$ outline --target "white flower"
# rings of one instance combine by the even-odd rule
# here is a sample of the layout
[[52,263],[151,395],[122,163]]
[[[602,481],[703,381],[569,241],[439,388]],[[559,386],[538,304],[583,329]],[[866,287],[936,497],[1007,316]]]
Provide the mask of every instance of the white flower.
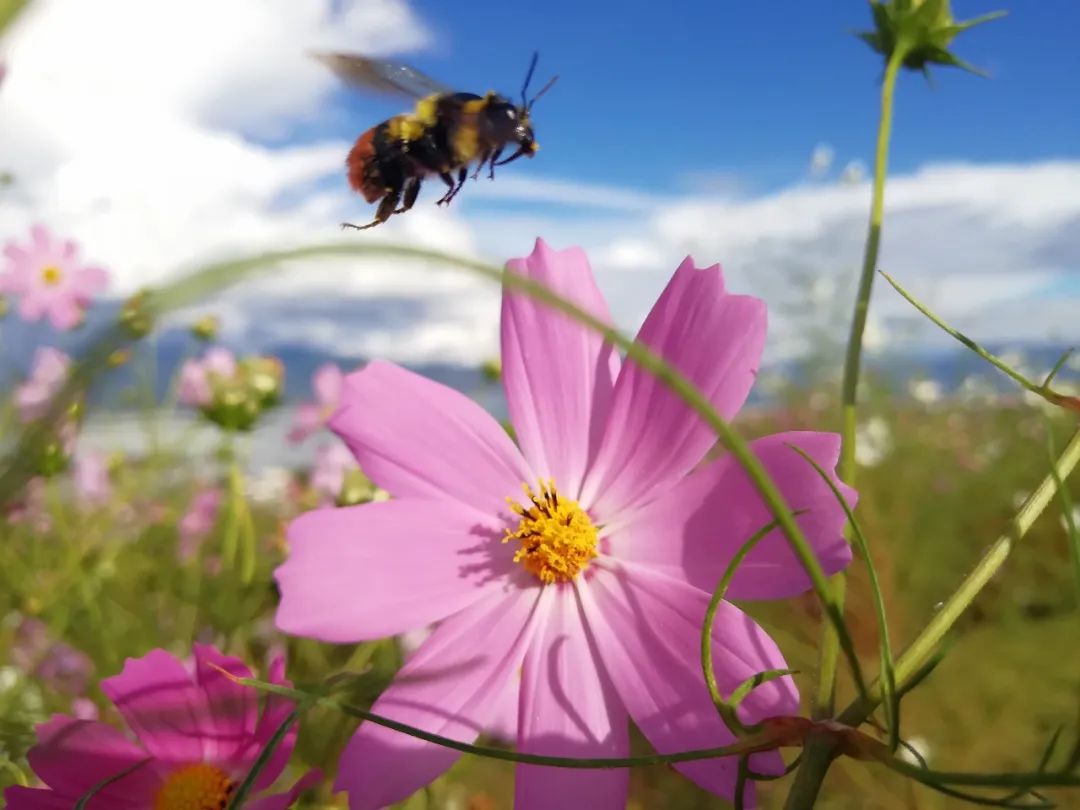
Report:
[[891,431],[887,423],[883,418],[876,416],[859,426],[856,432],[856,448],[855,453],[856,461],[860,466],[869,467],[878,466],[888,455],[892,449],[892,440]]
[[840,179],[842,183],[852,185],[860,183],[866,176],[867,171],[864,162],[857,160],[853,160],[846,164],[841,173]]
[[940,400],[942,396],[942,386],[938,381],[931,379],[920,379],[909,382],[908,388],[911,395],[916,401],[925,404],[931,404]]
[[823,143],[816,145],[811,155],[809,172],[811,176],[817,178],[823,177],[831,168],[835,158],[835,150],[828,144]]
[[286,468],[278,466],[268,466],[260,471],[257,475],[248,480],[246,489],[249,498],[256,503],[274,503],[284,501],[292,478],[292,473]]
[[[1072,525],[1078,530],[1080,530],[1080,506],[1074,506],[1071,511]],[[1063,529],[1068,532],[1069,528],[1068,523],[1066,520],[1065,515],[1060,515],[1059,521]]]

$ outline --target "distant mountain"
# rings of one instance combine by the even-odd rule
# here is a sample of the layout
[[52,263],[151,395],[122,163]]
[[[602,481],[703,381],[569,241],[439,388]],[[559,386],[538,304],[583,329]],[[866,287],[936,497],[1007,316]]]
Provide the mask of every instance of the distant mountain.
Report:
[[[160,401],[183,359],[200,354],[206,348],[192,337],[186,328],[174,327],[161,330],[137,344],[131,362],[106,372],[90,394],[92,407],[123,411],[136,405],[132,392],[140,392],[144,407],[150,381],[156,397]],[[867,357],[867,369],[882,381],[899,385],[914,376],[937,380],[946,394],[957,389],[966,377],[978,375],[1002,391],[1015,390],[1014,384],[965,347],[955,345],[929,349],[878,354]],[[73,333],[59,335],[45,325],[24,323],[14,315],[0,320],[0,339],[4,349],[0,375],[0,388],[7,389],[26,373],[35,345],[53,344],[77,357],[116,316],[116,306],[96,306],[87,325]],[[294,403],[310,398],[310,376],[320,364],[333,361],[348,370],[362,364],[355,357],[328,355],[303,344],[276,341],[265,329],[246,350],[278,356],[286,366],[285,404]],[[411,369],[477,398],[500,417],[506,414],[500,386],[492,385],[477,368],[455,363],[410,364]],[[1011,343],[986,346],[992,353],[1020,352],[1026,368],[1047,371],[1068,347],[1057,343]],[[768,368],[795,381],[806,379],[814,370],[798,360]],[[753,404],[767,404],[767,395],[759,385],[750,396]],[[1077,374],[1068,369],[1062,372],[1063,379]]]

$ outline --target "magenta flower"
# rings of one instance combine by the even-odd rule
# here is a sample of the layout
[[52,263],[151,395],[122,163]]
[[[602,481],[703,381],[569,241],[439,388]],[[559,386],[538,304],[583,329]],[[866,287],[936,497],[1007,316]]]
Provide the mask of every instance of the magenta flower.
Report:
[[[740,466],[728,456],[698,467],[716,439],[704,422],[653,376],[621,359],[599,336],[525,296],[505,291],[501,335],[505,392],[520,451],[496,420],[466,396],[389,363],[375,362],[346,378],[341,406],[330,423],[374,482],[391,493],[391,501],[305,513],[289,526],[290,557],[276,572],[282,599],[277,615],[278,628],[292,634],[348,644],[439,624],[371,709],[378,714],[466,742],[502,722],[506,701],[517,707],[516,740],[520,752],[579,757],[626,757],[631,718],[660,753],[722,745],[734,740],[709,699],[699,665],[699,637],[710,594],[734,553],[773,518]],[[676,272],[643,325],[638,338],[688,375],[727,419],[740,409],[755,379],[767,327],[763,301],[726,292],[719,267],[698,270],[688,258]],[[753,442],[753,450],[780,486],[827,572],[843,569],[852,555],[841,535],[845,514],[815,470],[788,445],[798,445],[828,470],[838,461],[839,438],[832,434],[801,432],[775,435]],[[352,810],[381,807],[403,799],[450,767],[458,753],[365,722],[343,752],[336,788],[348,791]],[[517,766],[515,807],[623,808],[629,791],[627,770],[578,770]],[[725,694],[760,671],[786,666],[778,646],[750,617],[728,602],[717,613],[713,640],[718,683]],[[807,591],[809,579],[777,531],[754,548],[728,590],[734,599],[777,599]],[[530,258],[510,261],[511,269],[544,284],[606,321],[611,319],[582,250],[553,251],[540,240]],[[800,700],[791,678],[757,686],[740,705],[744,722],[797,713]],[[707,790],[731,797],[738,764],[731,758],[682,764],[675,767]],[[778,752],[764,752],[750,758],[753,771],[777,774],[783,767]]]
[[77,456],[73,465],[73,479],[77,501],[84,506],[101,506],[109,502],[113,491],[107,458],[102,452],[88,451]]
[[295,414],[293,427],[287,437],[291,442],[300,443],[323,427],[333,414],[339,404],[344,377],[339,367],[331,362],[317,369],[312,378],[312,386],[316,402],[306,402],[297,406]]
[[78,257],[78,246],[72,241],[57,241],[46,227],[38,225],[32,228],[30,243],[22,246],[12,241],[5,246],[4,254],[7,259],[7,267],[0,275],[0,294],[20,296],[19,314],[27,321],[37,321],[46,316],[56,329],[71,330],[82,322],[86,308],[95,296],[104,290],[108,282],[108,275],[103,268],[84,265]]
[[223,497],[221,489],[216,486],[202,488],[194,497],[187,511],[181,519],[178,525],[179,538],[178,557],[182,563],[194,557],[200,543],[212,530],[216,524]]
[[349,448],[337,441],[320,446],[316,452],[316,458],[312,470],[310,482],[312,488],[323,496],[324,503],[331,504],[337,500],[341,493],[346,473],[350,470],[359,468]]
[[233,352],[221,347],[215,347],[208,350],[201,359],[189,359],[183,365],[180,371],[178,396],[181,403],[193,407],[207,407],[213,402],[213,382],[215,378],[228,379],[236,375],[238,367]]
[[27,423],[39,419],[47,413],[51,401],[62,388],[66,380],[71,361],[70,357],[60,350],[50,347],[40,347],[36,350],[28,379],[16,388],[14,399],[19,415],[20,421]]
[[[103,723],[58,714],[37,727],[38,743],[27,755],[31,766],[46,788],[9,787],[4,794],[8,810],[51,810],[72,805],[93,787],[131,768],[131,772],[107,785],[87,805],[90,810],[139,810],[149,808],[223,807],[292,707],[288,701],[271,697],[260,714],[257,691],[234,682],[220,669],[242,679],[253,675],[241,660],[223,655],[211,646],[195,645],[193,672],[165,650],[153,650],[140,659],[129,659],[120,675],[102,681],[102,690],[120,712],[136,740]],[[263,792],[281,775],[295,745],[295,731],[291,731],[277,748],[256,782],[256,791]],[[265,796],[246,805],[254,810],[284,810],[320,776],[312,772],[286,793]],[[284,662],[279,658],[271,666],[270,681],[283,684]]]

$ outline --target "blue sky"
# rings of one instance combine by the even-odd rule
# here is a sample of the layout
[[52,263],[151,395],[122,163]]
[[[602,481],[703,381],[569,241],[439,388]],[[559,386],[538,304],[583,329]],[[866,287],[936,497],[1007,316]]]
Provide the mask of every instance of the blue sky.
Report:
[[[683,11],[659,12],[656,2],[585,3],[569,0],[508,4],[485,0],[463,5],[421,0],[412,5],[435,36],[431,47],[407,59],[450,85],[480,91],[489,87],[516,94],[531,49],[542,52],[538,79],[560,73],[560,83],[537,107],[535,116],[542,152],[526,170],[654,190],[674,191],[735,180],[752,190],[768,190],[800,178],[813,145],[823,140],[835,148],[838,161],[870,160],[875,130],[881,60],[847,31],[869,27],[869,8],[864,2],[702,2],[677,4]],[[1080,114],[1068,110],[1080,64],[1074,33],[1080,29],[1080,4],[1072,0],[1027,0],[1008,4],[1009,17],[975,29],[959,39],[955,50],[965,59],[992,72],[990,81],[953,70],[935,70],[933,88],[912,72],[903,77],[896,114],[894,168],[906,172],[929,160],[1021,161],[1080,154]],[[342,93],[358,129],[400,106]],[[955,10],[961,20],[1003,7],[998,3],[958,1]]]

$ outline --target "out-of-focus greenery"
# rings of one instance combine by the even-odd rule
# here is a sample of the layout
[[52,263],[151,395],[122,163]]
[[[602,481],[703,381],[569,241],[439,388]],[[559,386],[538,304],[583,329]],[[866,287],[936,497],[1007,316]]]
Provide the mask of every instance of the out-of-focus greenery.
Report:
[[[83,689],[106,719],[116,719],[95,682],[120,670],[125,658],[161,646],[186,656],[193,641],[212,642],[262,670],[273,652],[287,648],[291,679],[310,684],[342,670],[368,672],[352,689],[351,702],[368,706],[401,664],[402,650],[394,640],[354,648],[283,639],[272,626],[276,594],[270,573],[284,555],[283,528],[291,516],[317,503],[303,472],[248,478],[243,505],[228,496],[229,472],[244,446],[225,442],[220,452],[193,458],[180,452],[184,442],[159,441],[154,452],[112,463],[113,496],[98,507],[78,504],[69,475],[34,484],[12,515],[0,523],[0,745],[0,759],[23,769],[34,726],[54,712],[71,712]],[[1061,444],[1072,423],[1020,399],[973,402],[953,399],[925,403],[877,390],[861,418],[868,427],[858,509],[883,582],[894,643],[902,648],[1006,525],[1023,495],[1047,473],[1046,431]],[[944,663],[903,705],[903,734],[939,768],[954,770],[1032,770],[1054,729],[1074,719],[1080,702],[1080,611],[1060,510],[1042,517],[996,581],[982,593],[959,627]],[[820,806],[831,808],[949,807],[950,801],[866,764],[842,762],[831,771]],[[512,805],[512,765],[467,757],[406,806],[500,808]],[[808,695],[814,668],[819,620],[812,596],[791,603],[746,605],[774,633]],[[835,429],[836,402],[826,390],[779,390],[774,405],[743,414],[740,426],[750,436],[786,429]],[[666,767],[634,771],[631,808],[701,808],[725,806]],[[331,768],[354,723],[328,709],[316,709],[305,717],[294,763]],[[876,627],[864,569],[854,562],[847,613],[866,671],[877,669]],[[218,483],[227,489],[214,527],[193,552],[181,540],[178,525],[199,488]],[[258,548],[253,578],[222,558],[238,516],[250,509]],[[80,677],[46,677],[42,667],[61,642],[87,655],[91,669]],[[784,783],[760,787],[765,807],[779,805],[786,790]],[[16,770],[0,767],[0,786],[14,782]],[[46,640],[30,645],[25,636],[30,625]],[[647,742],[635,737],[635,754],[648,752]],[[332,801],[326,788],[317,802]]]

